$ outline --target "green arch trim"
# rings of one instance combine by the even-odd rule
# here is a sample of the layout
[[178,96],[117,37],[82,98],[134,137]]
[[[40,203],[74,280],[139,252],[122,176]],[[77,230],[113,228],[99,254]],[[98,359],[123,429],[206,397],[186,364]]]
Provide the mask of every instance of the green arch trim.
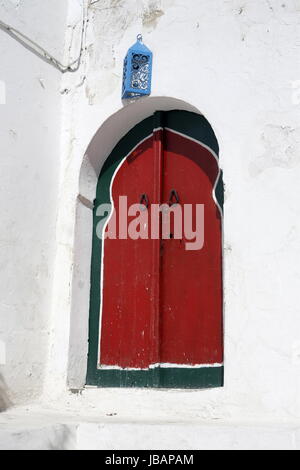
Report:
[[[175,110],[167,112],[158,111],[138,124],[125,135],[117,144],[103,165],[98,181],[93,212],[93,238],[91,268],[91,281],[89,327],[89,345],[88,352],[87,385],[103,387],[142,387],[165,388],[186,388],[193,389],[222,387],[224,382],[224,367],[182,368],[158,368],[146,370],[122,370],[108,369],[104,370],[98,369],[99,322],[101,299],[101,256],[104,243],[97,237],[96,230],[97,225],[102,219],[95,214],[100,204],[110,203],[110,185],[115,172],[121,162],[140,142],[153,134],[153,130],[160,127],[166,127],[198,141],[208,147],[218,158],[219,154],[219,146],[215,135],[209,123],[204,116],[192,112]],[[222,177],[221,171],[216,188],[215,195],[221,209],[223,210],[224,191]]]

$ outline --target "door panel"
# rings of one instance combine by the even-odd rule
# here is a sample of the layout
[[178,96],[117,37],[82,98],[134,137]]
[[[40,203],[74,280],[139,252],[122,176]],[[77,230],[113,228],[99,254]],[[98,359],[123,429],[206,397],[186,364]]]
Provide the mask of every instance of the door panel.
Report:
[[213,199],[213,193],[214,185],[219,173],[218,163],[208,150],[200,145],[170,131],[166,131],[164,142],[164,201],[168,201],[172,187],[176,189],[180,200],[179,204],[183,211],[185,204],[193,204],[193,222],[195,228],[196,211],[195,204],[204,204],[204,247],[200,250],[186,250],[186,244],[191,242],[183,235],[181,240],[171,239],[163,240],[162,273],[161,277],[162,315],[161,323],[162,327],[161,340],[161,362],[181,365],[214,364],[223,362],[222,341],[222,257],[221,253],[222,241],[221,214]]
[[[157,336],[155,329],[155,320],[158,315],[158,292],[159,276],[158,241],[150,239],[120,239],[120,217],[119,196],[126,197],[128,207],[141,201],[141,195],[146,194],[150,204],[155,204],[159,203],[158,186],[152,183],[157,180],[158,169],[153,154],[153,141],[152,137],[141,144],[125,160],[116,173],[112,187],[112,196],[116,220],[117,234],[117,239],[106,239],[104,243],[103,300],[101,316],[102,322],[100,357],[100,365],[105,366],[118,366],[122,368],[146,368],[159,359],[155,356]],[[127,224],[124,219],[123,225],[127,228]],[[128,217],[129,224],[133,217]],[[149,225],[145,229],[148,233]]]

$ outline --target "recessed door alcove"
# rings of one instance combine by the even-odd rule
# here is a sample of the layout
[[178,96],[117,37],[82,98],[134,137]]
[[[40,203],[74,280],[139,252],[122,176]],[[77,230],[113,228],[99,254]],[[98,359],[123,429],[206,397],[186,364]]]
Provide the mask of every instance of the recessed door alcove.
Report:
[[[222,231],[223,185],[218,160],[218,143],[210,124],[202,115],[189,111],[175,109],[171,111],[156,111],[131,128],[108,155],[99,175],[93,211],[93,245],[92,249],[88,363],[87,384],[102,387],[204,388],[223,386],[223,290],[222,267]],[[204,209],[204,245],[197,250],[187,250],[185,236],[174,238],[172,232],[169,238],[130,239],[118,235],[113,239],[105,239],[99,235],[98,227],[103,217],[99,207],[104,204],[112,204],[111,214],[118,220],[120,211],[119,197],[127,197],[128,205],[137,204],[202,205]]]

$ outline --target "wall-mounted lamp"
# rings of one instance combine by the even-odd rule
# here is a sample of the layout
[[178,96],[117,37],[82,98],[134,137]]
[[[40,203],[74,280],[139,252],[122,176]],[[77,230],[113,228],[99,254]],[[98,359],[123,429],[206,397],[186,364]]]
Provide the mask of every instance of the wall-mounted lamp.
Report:
[[134,98],[139,97],[146,96],[151,94],[151,87],[152,71],[153,53],[142,43],[143,39],[141,33],[137,37],[137,42],[129,49],[124,61],[123,80],[122,99]]

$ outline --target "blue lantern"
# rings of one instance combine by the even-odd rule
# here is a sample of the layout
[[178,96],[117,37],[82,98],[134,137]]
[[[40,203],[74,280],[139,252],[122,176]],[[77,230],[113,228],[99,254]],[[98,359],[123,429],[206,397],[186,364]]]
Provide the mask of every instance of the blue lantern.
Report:
[[135,98],[150,95],[151,91],[152,66],[153,56],[152,52],[142,43],[142,35],[138,35],[136,44],[135,44],[129,49],[124,61],[123,82],[122,95],[122,99]]

